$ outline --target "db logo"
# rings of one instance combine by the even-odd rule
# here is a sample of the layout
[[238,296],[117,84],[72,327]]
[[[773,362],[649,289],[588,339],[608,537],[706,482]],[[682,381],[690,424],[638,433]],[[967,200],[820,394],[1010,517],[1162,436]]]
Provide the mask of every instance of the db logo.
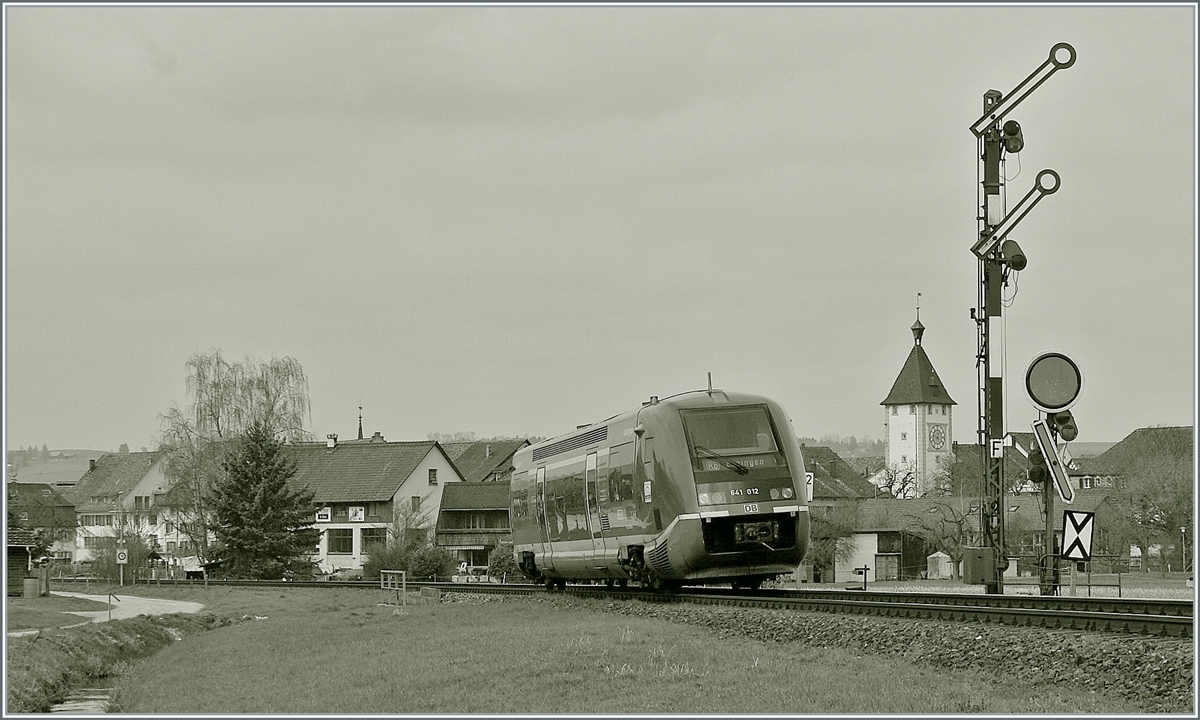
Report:
[[116,552],[116,564],[128,564],[128,551],[123,549],[118,549]]

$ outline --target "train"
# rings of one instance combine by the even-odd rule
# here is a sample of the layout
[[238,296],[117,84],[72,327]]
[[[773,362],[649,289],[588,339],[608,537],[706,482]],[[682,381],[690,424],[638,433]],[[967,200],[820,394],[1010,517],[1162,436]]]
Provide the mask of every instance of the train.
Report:
[[630,582],[658,591],[675,591],[686,585],[730,585],[738,589],[756,589],[765,581],[795,571],[806,555],[810,535],[804,461],[790,419],[780,404],[763,396],[711,389],[650,398],[638,408],[522,449],[515,455],[509,493],[514,560],[529,580],[562,590],[568,581],[626,587]]

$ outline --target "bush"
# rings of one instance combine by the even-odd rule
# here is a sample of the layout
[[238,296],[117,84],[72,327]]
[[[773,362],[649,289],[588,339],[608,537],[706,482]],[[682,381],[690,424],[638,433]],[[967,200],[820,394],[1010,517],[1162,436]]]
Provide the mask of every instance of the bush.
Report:
[[413,552],[409,557],[407,570],[409,579],[416,580],[430,577],[439,578],[445,578],[452,574],[455,564],[455,558],[448,550],[432,545],[427,545]]
[[503,578],[507,573],[507,577],[521,577],[521,572],[513,556],[514,547],[512,542],[501,540],[489,555],[488,574],[494,578]]
[[367,579],[375,579],[379,577],[381,570],[407,570],[411,551],[406,547],[398,543],[387,545],[377,544],[369,546],[365,551],[367,558],[363,565],[363,576]]

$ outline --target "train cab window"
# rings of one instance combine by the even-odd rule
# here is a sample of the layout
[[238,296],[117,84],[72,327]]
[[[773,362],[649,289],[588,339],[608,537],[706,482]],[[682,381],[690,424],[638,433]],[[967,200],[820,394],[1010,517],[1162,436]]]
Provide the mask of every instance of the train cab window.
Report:
[[695,470],[717,470],[738,464],[731,460],[731,456],[756,457],[772,465],[783,464],[782,458],[766,405],[755,405],[720,409],[686,410],[681,412]]

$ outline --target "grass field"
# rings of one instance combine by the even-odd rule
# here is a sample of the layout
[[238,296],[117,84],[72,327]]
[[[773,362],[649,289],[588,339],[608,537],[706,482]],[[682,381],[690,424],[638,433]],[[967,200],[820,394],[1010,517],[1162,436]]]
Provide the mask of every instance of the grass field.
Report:
[[294,590],[288,593],[242,588],[212,588],[177,597],[208,602],[211,610],[260,618],[187,638],[130,667],[117,682],[116,705],[124,713],[1016,713],[1113,712],[1134,711],[1120,699],[1066,690],[1045,698],[1021,686],[975,672],[941,670],[862,655],[843,649],[817,649],[738,638],[718,638],[708,630],[660,620],[564,609],[536,600],[410,606],[400,609],[378,606],[376,592],[360,590]]
[[[380,591],[357,589],[270,589],[163,585],[123,588],[125,594],[202,602],[207,612],[244,621],[186,637],[122,668],[115,682],[115,709],[128,713],[841,713],[951,714],[972,713],[1120,713],[1141,711],[1124,698],[1061,685],[1048,692],[976,671],[948,670],[836,648],[756,641],[745,637],[718,637],[710,630],[655,618],[566,609],[539,599],[392,608],[379,605]],[[93,602],[54,597],[9,601],[8,627],[48,627],[79,622],[63,610],[104,609]]]

